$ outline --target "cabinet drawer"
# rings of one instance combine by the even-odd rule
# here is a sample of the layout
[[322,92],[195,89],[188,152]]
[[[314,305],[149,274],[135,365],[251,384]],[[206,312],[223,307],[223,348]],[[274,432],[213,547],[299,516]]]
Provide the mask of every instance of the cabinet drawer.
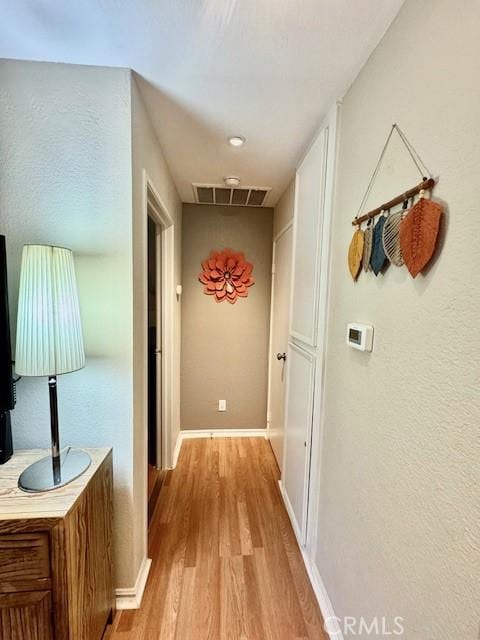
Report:
[[34,580],[46,579],[50,577],[49,541],[47,533],[39,533],[37,534],[26,534],[0,535],[0,583],[5,582],[13,583]]
[[53,640],[51,592],[33,592],[16,594],[0,595],[0,634],[0,638],[7,640]]

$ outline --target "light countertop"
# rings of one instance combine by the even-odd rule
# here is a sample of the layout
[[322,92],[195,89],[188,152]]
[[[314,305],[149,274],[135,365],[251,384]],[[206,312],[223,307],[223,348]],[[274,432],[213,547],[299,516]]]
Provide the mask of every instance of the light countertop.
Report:
[[79,477],[64,487],[43,493],[28,493],[18,489],[18,479],[22,471],[31,464],[43,457],[50,454],[50,450],[37,449],[33,450],[18,450],[6,464],[0,466],[0,520],[8,520],[46,518],[64,518],[73,506],[87,484],[110,452],[111,448],[97,448],[95,449],[82,449],[90,455],[92,462],[89,468]]

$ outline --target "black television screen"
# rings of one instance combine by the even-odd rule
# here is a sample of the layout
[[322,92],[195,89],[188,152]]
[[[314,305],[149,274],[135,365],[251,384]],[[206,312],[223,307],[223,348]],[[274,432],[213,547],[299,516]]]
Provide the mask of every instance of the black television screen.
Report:
[[15,401],[14,396],[11,343],[9,317],[7,271],[6,246],[5,236],[0,235],[0,412],[8,411],[14,408]]

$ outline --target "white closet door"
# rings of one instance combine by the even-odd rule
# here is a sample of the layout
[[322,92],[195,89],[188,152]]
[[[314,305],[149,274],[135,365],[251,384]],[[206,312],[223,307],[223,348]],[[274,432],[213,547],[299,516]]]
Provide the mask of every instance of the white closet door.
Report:
[[284,428],[285,422],[286,380],[287,364],[286,360],[279,360],[276,354],[282,354],[288,352],[289,334],[289,312],[293,231],[291,225],[285,229],[274,239],[273,247],[274,261],[273,266],[271,334],[270,365],[269,423],[269,437],[280,471],[283,467]]
[[328,129],[324,128],[320,133],[297,171],[296,191],[293,290],[290,333],[293,338],[313,348],[317,346],[318,292],[318,283],[321,258],[322,218],[325,183],[325,168],[328,139]]
[[290,515],[298,537],[304,544],[306,535],[308,498],[313,410],[313,396],[315,377],[315,356],[294,343],[290,343],[288,356],[289,360],[288,397],[286,412],[285,455],[282,482],[283,489],[289,504]]
[[321,455],[321,419],[323,408],[323,378],[325,343],[325,327],[327,304],[330,233],[335,163],[335,146],[338,108],[336,104],[326,118],[324,124],[297,171],[294,231],[294,248],[290,323],[287,396],[284,447],[284,464],[282,472],[281,487],[286,505],[299,542],[310,555],[313,533],[317,523],[316,505],[319,491]]

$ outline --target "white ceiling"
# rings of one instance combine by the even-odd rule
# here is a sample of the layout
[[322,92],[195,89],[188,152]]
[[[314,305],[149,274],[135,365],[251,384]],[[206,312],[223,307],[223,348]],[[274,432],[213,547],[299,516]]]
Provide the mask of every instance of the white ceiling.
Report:
[[[402,5],[403,0],[83,0],[0,0],[0,57],[130,67],[143,76],[142,90],[175,181],[183,201],[193,201],[191,182],[221,182],[225,175],[240,175],[243,184],[274,187],[268,204],[274,204],[292,176],[295,166],[325,113],[335,100],[344,94]],[[230,148],[225,139],[232,134],[244,135],[248,142],[240,149]]]

